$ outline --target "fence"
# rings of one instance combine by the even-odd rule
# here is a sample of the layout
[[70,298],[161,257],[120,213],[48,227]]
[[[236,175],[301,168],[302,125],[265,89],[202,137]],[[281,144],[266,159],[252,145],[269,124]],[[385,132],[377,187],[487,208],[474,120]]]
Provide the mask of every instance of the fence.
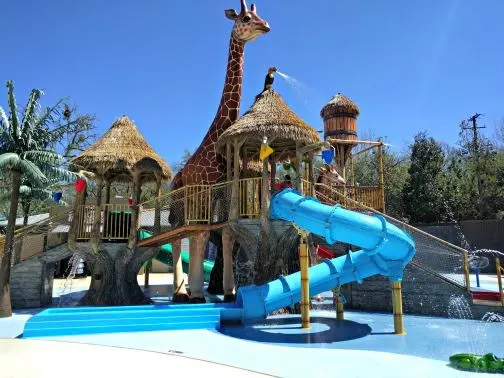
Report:
[[[221,223],[227,221],[228,217],[231,195],[231,182],[226,182],[213,185],[205,185],[187,186],[173,191],[161,197],[153,199],[141,204],[139,219],[139,227],[154,230],[156,223],[156,209],[159,209],[159,220],[160,228],[159,232],[165,232],[169,230],[193,224],[212,224]],[[253,190],[258,187],[253,179],[247,179],[240,183],[240,188],[243,188],[242,196],[251,199],[244,204],[240,203],[240,207],[247,211],[253,211],[255,204],[253,200],[257,194]],[[247,193],[246,189],[251,191]]]

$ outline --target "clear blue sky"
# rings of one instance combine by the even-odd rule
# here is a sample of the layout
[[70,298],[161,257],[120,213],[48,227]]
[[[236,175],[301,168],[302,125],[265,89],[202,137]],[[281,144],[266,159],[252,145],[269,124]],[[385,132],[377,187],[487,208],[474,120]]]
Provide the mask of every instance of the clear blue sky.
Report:
[[[360,0],[349,1],[333,0],[257,0],[258,13],[271,24],[271,33],[246,45],[242,113],[251,105],[254,96],[261,90],[267,67],[273,65],[305,84],[298,92],[277,76],[275,88],[298,114],[314,127],[321,130],[320,108],[337,92],[342,92],[357,102],[361,110],[359,130],[386,137],[397,149],[402,149],[419,130],[426,130],[437,139],[449,143],[456,142],[459,122],[475,112],[485,113],[481,121],[493,130],[494,123],[504,116],[504,0],[466,1],[462,0],[386,1]],[[36,87],[45,89],[44,103],[48,105],[67,95],[80,106],[80,111],[97,114],[99,133],[104,132],[116,118],[124,114],[132,118],[151,145],[170,163],[179,159],[185,148],[196,149],[216,113],[223,85],[229,37],[232,23],[224,17],[224,8],[239,8],[239,0],[120,0],[43,1],[35,0],[2,0],[0,81],[15,80],[18,101],[24,103],[30,89]],[[5,106],[5,89],[1,90],[0,104]]]

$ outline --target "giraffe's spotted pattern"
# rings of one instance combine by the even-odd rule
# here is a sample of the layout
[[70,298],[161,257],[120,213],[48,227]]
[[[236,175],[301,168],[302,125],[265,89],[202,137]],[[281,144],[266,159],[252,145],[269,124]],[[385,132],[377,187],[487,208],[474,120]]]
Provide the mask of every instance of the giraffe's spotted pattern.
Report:
[[187,185],[213,184],[225,179],[225,165],[223,159],[217,152],[217,142],[220,135],[238,118],[241,99],[244,58],[244,47],[245,43],[266,32],[265,28],[268,28],[268,24],[258,16],[254,7],[249,11],[246,7],[236,17],[230,41],[227,70],[225,83],[219,107],[213,122],[199,147],[174,179],[174,189]]

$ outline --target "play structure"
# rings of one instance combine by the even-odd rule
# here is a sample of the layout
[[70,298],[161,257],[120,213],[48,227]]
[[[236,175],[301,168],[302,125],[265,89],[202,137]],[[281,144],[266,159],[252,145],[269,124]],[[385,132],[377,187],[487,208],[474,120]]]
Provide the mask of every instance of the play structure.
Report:
[[[271,217],[291,222],[307,232],[312,232],[325,238],[328,243],[339,240],[362,246],[362,250],[330,260],[325,260],[321,263],[308,269],[304,265],[302,271],[273,281],[261,286],[247,286],[239,289],[236,302],[232,304],[209,304],[97,308],[63,309],[48,309],[30,318],[25,326],[23,338],[56,335],[88,334],[108,332],[206,328],[219,328],[221,321],[238,320],[244,323],[265,318],[273,311],[286,306],[292,306],[301,300],[303,312],[303,320],[310,322],[306,316],[309,311],[308,293],[316,294],[353,281],[361,281],[365,278],[377,274],[389,277],[399,288],[404,268],[412,258],[415,252],[413,240],[406,234],[380,217],[365,215],[346,210],[338,206],[325,205],[313,198],[304,197],[289,188],[273,196],[271,208]],[[396,328],[402,330],[399,308],[400,299],[397,299]]]
[[[274,70],[269,69],[263,88],[247,111],[239,117],[245,44],[270,31],[268,23],[259,17],[255,6],[250,7],[242,0],[240,13],[229,9],[225,13],[233,22],[224,90],[215,118],[195,153],[173,179],[169,193],[161,193],[161,183],[172,178],[171,170],[144,140],[133,122],[125,116],[118,119],[104,136],[71,163],[81,175],[68,233],[68,249],[89,259],[94,267],[90,290],[81,303],[84,307],[48,309],[32,317],[26,324],[23,337],[130,331],[219,328],[222,321],[238,321],[244,324],[265,318],[274,311],[300,303],[302,328],[310,328],[310,297],[330,289],[334,292],[338,319],[343,319],[342,286],[378,275],[388,278],[387,298],[391,297],[395,334],[404,334],[401,281],[407,264],[437,280],[458,290],[469,290],[469,265],[466,251],[441,241],[385,215],[383,143],[379,141],[360,141],[357,137],[357,118],[360,112],[356,104],[343,94],[337,94],[321,110],[324,127],[324,137],[297,115],[272,87]],[[153,305],[138,286],[136,273],[152,257],[174,266],[172,305]],[[218,264],[204,259],[206,247],[211,237],[221,243],[223,303],[206,303],[205,284]],[[356,155],[376,149],[378,173],[375,185],[363,186],[356,183],[352,162]],[[132,200],[126,204],[110,204],[110,184],[113,180],[132,183]],[[299,258],[299,272],[274,271],[279,250]],[[140,203],[142,185],[149,182],[156,184],[156,198]],[[317,239],[320,261],[309,261],[309,239]],[[93,180],[97,189],[95,203],[86,203],[86,188]],[[285,178],[276,173],[281,167],[293,177],[287,189],[277,183]],[[439,267],[439,250],[451,248],[445,257],[449,264]],[[243,250],[250,260],[239,265],[234,250]],[[189,251],[181,251],[181,241],[189,238]],[[237,285],[237,275],[243,280]]]

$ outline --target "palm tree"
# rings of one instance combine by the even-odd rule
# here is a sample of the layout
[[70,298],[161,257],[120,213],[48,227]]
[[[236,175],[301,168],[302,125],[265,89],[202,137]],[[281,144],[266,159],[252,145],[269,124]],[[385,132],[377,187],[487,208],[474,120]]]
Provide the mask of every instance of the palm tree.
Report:
[[14,86],[12,81],[7,81],[9,118],[0,106],[0,171],[11,173],[11,200],[5,239],[5,246],[0,262],[0,317],[8,317],[12,315],[10,296],[10,272],[14,238],[15,223],[23,179],[30,183],[32,187],[42,188],[50,179],[64,175],[71,175],[68,171],[61,167],[62,157],[52,150],[48,149],[63,132],[61,128],[51,130],[49,126],[55,122],[61,113],[63,103],[62,99],[53,107],[40,110],[39,100],[43,92],[37,89],[32,90],[21,118],[19,113],[14,93]]

